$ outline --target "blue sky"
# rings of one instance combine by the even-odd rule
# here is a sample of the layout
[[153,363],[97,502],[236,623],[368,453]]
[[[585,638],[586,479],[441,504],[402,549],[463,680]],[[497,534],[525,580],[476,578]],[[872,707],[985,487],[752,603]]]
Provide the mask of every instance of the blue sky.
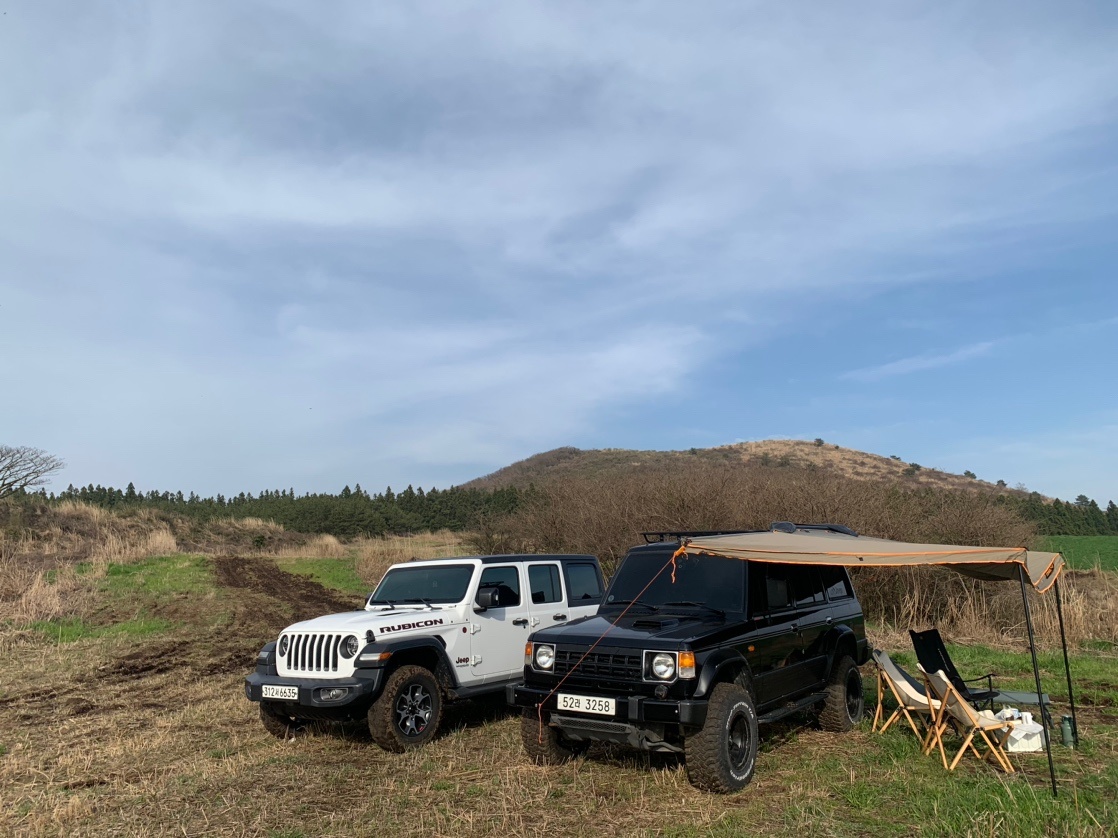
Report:
[[1111,3],[717,3],[86,3],[3,0],[0,25],[0,237],[0,443],[41,447],[68,461],[53,488],[92,483],[214,493],[279,488],[337,492],[344,484],[451,486],[554,446],[682,449],[771,437],[824,440],[1060,496],[1118,500],[1118,285],[1118,7]]

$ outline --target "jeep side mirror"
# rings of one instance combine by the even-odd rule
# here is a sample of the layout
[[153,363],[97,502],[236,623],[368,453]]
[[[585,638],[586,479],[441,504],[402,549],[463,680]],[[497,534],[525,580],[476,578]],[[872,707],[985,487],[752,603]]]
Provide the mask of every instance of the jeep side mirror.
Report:
[[495,587],[487,587],[479,590],[476,599],[476,611],[484,611],[490,608],[501,606],[499,589]]

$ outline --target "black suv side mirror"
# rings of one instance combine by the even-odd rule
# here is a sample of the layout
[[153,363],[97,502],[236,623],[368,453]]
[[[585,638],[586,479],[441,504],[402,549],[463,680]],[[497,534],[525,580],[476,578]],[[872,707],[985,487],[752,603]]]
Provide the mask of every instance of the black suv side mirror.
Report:
[[490,608],[502,606],[500,599],[500,592],[498,587],[487,587],[479,590],[476,599],[475,611],[484,611]]

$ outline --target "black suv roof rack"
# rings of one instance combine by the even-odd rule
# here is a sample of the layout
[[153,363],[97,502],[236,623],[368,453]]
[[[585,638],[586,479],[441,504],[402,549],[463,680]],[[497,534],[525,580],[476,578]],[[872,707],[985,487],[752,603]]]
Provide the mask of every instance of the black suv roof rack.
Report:
[[648,544],[657,543],[669,540],[677,540],[686,538],[749,533],[753,532],[760,532],[757,530],[732,529],[728,530],[688,531],[664,531],[644,532],[640,533]]
[[784,521],[773,522],[770,526],[770,531],[779,532],[793,533],[799,530],[815,530],[828,531],[857,537],[858,533],[854,530],[848,527],[841,525],[825,523],[817,524],[812,524],[796,523]]

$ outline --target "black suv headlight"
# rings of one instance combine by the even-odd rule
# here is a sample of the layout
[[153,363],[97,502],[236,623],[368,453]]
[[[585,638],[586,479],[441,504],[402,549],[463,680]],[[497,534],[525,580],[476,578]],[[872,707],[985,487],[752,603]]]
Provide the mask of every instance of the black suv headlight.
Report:
[[692,679],[696,677],[695,660],[694,653],[690,651],[677,652],[649,650],[644,653],[643,677],[645,681],[662,682],[670,682],[678,679]]
[[543,644],[534,643],[528,644],[532,651],[526,656],[527,662],[536,670],[549,672],[553,670],[555,661],[555,647],[550,644]]

